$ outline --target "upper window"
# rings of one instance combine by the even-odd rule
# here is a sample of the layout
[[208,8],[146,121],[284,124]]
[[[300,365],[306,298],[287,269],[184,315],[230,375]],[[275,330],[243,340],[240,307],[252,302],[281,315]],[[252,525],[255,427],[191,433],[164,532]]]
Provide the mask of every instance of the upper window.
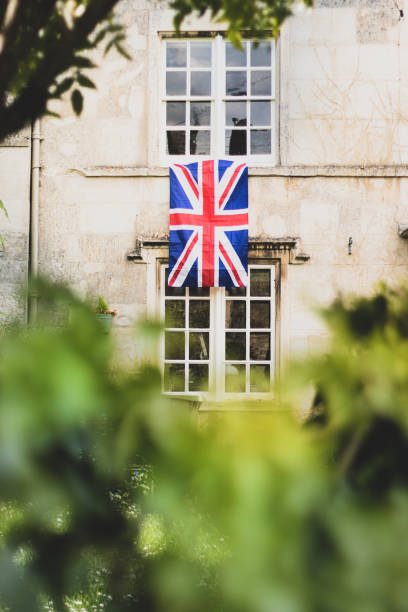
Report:
[[238,50],[218,35],[214,39],[186,40],[168,39],[164,41],[165,51],[165,61],[164,108],[166,136],[163,140],[167,161],[199,159],[203,157],[244,158],[250,163],[274,163],[275,135],[274,41],[244,41],[242,50]]

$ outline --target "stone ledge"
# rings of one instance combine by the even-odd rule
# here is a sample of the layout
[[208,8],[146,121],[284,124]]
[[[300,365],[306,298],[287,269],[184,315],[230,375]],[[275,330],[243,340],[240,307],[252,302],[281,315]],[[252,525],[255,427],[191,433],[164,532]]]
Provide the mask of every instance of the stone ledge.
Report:
[[[306,263],[311,257],[300,250],[301,245],[299,237],[277,237],[279,238],[250,237],[248,243],[248,249],[250,258],[256,252],[258,257],[264,253],[268,257],[279,257],[284,253],[289,255],[289,263],[296,265]],[[168,248],[169,241],[166,236],[161,238],[142,238],[136,239],[135,248],[127,253],[127,260],[135,262],[144,262],[143,250]]]
[[[354,177],[393,178],[404,177],[408,177],[408,165],[388,166],[383,165],[363,166],[338,166],[334,165],[320,166],[295,166],[255,167],[249,167],[249,176],[291,177],[296,178],[323,177],[341,177],[345,178]],[[70,168],[69,172],[73,173],[77,173],[85,177],[93,178],[104,177],[163,177],[168,176],[169,170],[167,167],[105,166],[91,166],[87,167]]]

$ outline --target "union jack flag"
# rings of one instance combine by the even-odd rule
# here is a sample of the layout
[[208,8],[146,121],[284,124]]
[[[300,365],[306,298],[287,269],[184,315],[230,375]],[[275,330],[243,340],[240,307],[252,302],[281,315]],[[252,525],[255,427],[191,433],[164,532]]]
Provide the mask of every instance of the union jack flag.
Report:
[[247,285],[248,233],[248,207],[247,164],[222,160],[215,161],[211,160],[182,165],[174,164],[170,169],[170,219],[169,268],[168,285],[175,287],[209,287],[213,286],[242,287]]

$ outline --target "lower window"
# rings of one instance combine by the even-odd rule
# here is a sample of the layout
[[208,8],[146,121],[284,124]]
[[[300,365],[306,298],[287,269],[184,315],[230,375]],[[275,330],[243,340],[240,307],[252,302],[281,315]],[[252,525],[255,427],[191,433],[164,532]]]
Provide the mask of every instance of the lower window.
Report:
[[162,352],[164,368],[163,389],[166,393],[181,394],[209,393],[217,399],[226,399],[239,395],[262,396],[271,392],[271,386],[274,375],[275,351],[275,266],[249,265],[249,286],[245,288],[170,288],[167,283],[168,267],[163,265],[161,271],[161,310],[165,325]]

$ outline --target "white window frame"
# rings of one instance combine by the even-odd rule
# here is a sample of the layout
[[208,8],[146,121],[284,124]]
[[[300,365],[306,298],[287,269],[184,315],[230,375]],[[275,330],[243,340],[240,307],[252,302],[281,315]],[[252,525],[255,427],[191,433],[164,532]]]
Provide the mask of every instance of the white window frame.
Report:
[[[271,92],[271,117],[270,128],[272,132],[271,145],[271,153],[260,155],[237,155],[233,156],[225,154],[225,132],[228,128],[225,123],[225,101],[264,100],[270,96],[226,96],[225,91],[226,57],[224,36],[219,33],[213,37],[203,38],[187,36],[176,38],[162,35],[161,87],[160,136],[160,157],[162,166],[168,166],[174,163],[189,163],[210,158],[219,158],[245,162],[250,166],[264,167],[277,165],[277,142],[278,138],[276,120],[277,113],[276,86],[278,75],[276,63],[276,45],[274,39],[270,39],[271,45],[271,69],[272,73]],[[200,41],[211,40],[213,44],[212,63],[211,72],[213,76],[212,81],[212,93],[211,97],[201,96],[166,96],[166,45],[167,41],[177,42],[190,41],[196,40]],[[167,155],[166,150],[167,132],[166,117],[166,101],[209,101],[212,106],[210,131],[211,135],[211,149],[210,156],[190,155]],[[248,61],[246,67],[234,67],[238,70],[252,70]],[[248,115],[247,126],[243,127],[248,133],[251,128]],[[189,137],[190,130],[185,127],[186,137],[186,144]],[[250,52],[250,46],[248,43],[247,47],[248,59]],[[187,68],[187,79],[189,78],[190,68]],[[250,139],[248,134],[248,148],[250,145]]]
[[[185,348],[184,359],[179,362],[184,364],[193,363],[203,364],[208,363],[208,392],[186,391],[167,391],[163,390],[166,395],[218,402],[227,402],[231,400],[263,400],[273,398],[272,384],[276,376],[277,366],[275,351],[277,341],[276,316],[278,293],[276,289],[277,285],[277,263],[273,262],[267,263],[249,263],[249,269],[269,269],[271,276],[270,317],[270,328],[259,328],[260,333],[265,332],[270,333],[270,359],[263,361],[250,360],[250,349],[249,334],[258,331],[250,328],[250,301],[266,301],[266,297],[251,297],[248,291],[246,296],[237,298],[225,295],[225,288],[210,288],[210,307],[209,348],[209,360],[187,360],[187,352],[188,334],[185,335]],[[225,328],[225,307],[228,299],[238,299],[246,302],[246,329]],[[246,332],[246,359],[241,361],[236,359],[225,361],[225,332]],[[225,372],[228,362],[245,365],[246,371],[246,392],[225,392]],[[271,392],[250,392],[250,365],[270,365]],[[165,296],[165,271],[169,264],[161,262],[160,269],[160,319],[164,321],[166,299],[179,299],[194,300],[203,298],[187,297],[173,297]],[[165,364],[165,345],[163,333],[160,345],[160,361],[163,375]],[[185,390],[187,387],[188,368],[185,367]],[[174,328],[174,331],[185,331],[190,328]]]

